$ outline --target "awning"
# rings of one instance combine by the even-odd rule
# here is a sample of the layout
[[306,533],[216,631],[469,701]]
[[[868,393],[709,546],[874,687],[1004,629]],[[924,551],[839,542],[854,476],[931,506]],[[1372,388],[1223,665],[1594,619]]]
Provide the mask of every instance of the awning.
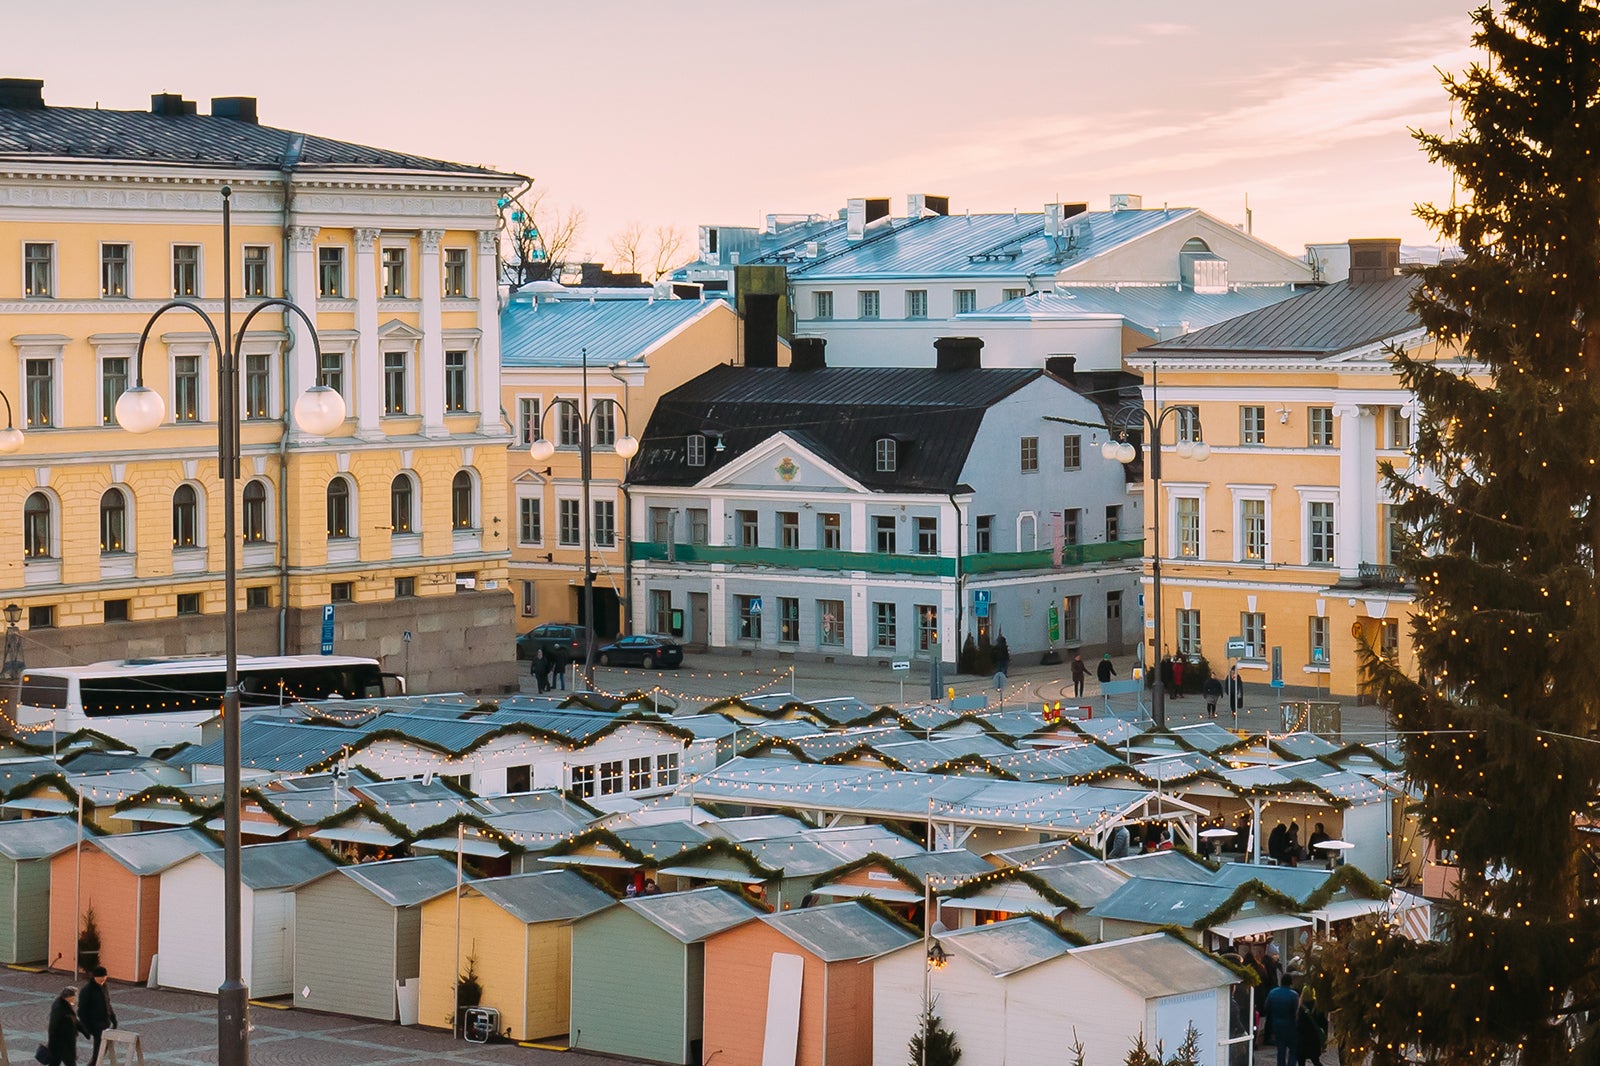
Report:
[[[491,841],[471,836],[467,836],[461,843],[461,853],[475,857],[498,858],[508,854],[508,850],[500,845]],[[419,840],[412,843],[411,847],[414,852],[423,851],[445,855],[454,855],[458,849],[455,838],[436,838],[427,840]]]
[[613,856],[586,854],[565,854],[556,856],[540,856],[540,862],[551,865],[576,866],[633,870],[639,867],[639,864],[620,856]]
[[1355,918],[1374,913],[1383,912],[1387,906],[1386,901],[1370,899],[1333,901],[1316,910],[1306,912],[1307,917],[1327,923]]
[[17,799],[5,801],[4,806],[11,809],[36,811],[54,814],[76,814],[77,807],[75,803],[64,799],[45,797],[22,797]]
[[369,828],[347,827],[331,827],[315,831],[310,835],[316,839],[382,847],[392,847],[401,843],[402,839],[385,830]]
[[[241,835],[259,837],[280,837],[290,833],[293,827],[273,821],[256,821],[246,820],[241,822]],[[225,821],[221,818],[213,818],[204,823],[204,828],[218,832],[225,831]]]
[[148,808],[134,808],[111,814],[110,819],[119,820],[187,826],[195,822],[200,817],[197,813],[173,807],[152,807]]
[[839,898],[853,898],[868,897],[885,902],[918,903],[923,901],[923,894],[902,886],[895,887],[883,886],[869,886],[839,883],[821,886],[812,890],[814,895],[823,895]]
[[1309,920],[1290,914],[1272,914],[1237,919],[1211,926],[1207,931],[1232,941],[1243,937],[1275,932],[1282,930],[1308,927],[1312,924]]

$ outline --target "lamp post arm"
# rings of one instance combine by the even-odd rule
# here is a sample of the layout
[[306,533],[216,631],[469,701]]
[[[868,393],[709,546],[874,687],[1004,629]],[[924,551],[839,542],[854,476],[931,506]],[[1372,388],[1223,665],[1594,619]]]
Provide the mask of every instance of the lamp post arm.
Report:
[[239,351],[242,347],[245,336],[254,318],[265,310],[281,309],[297,316],[309,331],[314,351],[320,349],[320,342],[314,322],[302,307],[287,299],[281,298],[271,298],[262,301],[253,306],[243,319],[235,336],[234,351]]
[[7,429],[14,428],[14,424],[13,413],[10,401],[3,391],[0,391],[0,401],[4,401],[7,417]]
[[220,358],[224,350],[223,340],[209,314],[195,302],[187,299],[174,299],[165,303],[154,312],[147,321],[140,336],[136,350],[135,365],[135,385],[143,388],[143,358],[147,339],[160,317],[170,310],[181,308],[191,311],[201,319],[210,333]]

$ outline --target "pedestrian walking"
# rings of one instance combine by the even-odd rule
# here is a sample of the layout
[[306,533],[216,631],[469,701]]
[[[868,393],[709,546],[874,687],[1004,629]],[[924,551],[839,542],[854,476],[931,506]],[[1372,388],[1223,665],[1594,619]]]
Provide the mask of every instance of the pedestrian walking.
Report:
[[1208,676],[1202,690],[1205,702],[1207,718],[1217,719],[1217,706],[1223,694],[1223,683],[1214,676]]
[[1176,698],[1176,692],[1174,684],[1174,663],[1171,655],[1164,655],[1159,662],[1158,666],[1159,682],[1168,700]]
[[1181,698],[1183,691],[1185,664],[1181,654],[1173,657],[1171,663],[1173,688],[1175,698]]
[[1074,697],[1080,699],[1084,696],[1084,689],[1088,670],[1083,661],[1081,654],[1074,654],[1071,666],[1071,673],[1074,691]]
[[1236,720],[1238,714],[1244,709],[1244,683],[1236,665],[1231,667],[1224,683],[1224,694],[1226,698],[1228,708]]
[[1006,639],[1002,635],[994,648],[994,662],[995,666],[994,683],[997,691],[1003,690],[1006,682],[1006,676],[1009,669],[1010,659],[1009,648]]
[[101,1047],[102,1035],[107,1029],[117,1029],[117,1017],[109,996],[107,969],[97,965],[91,972],[91,979],[83,986],[79,995],[78,1015],[82,1031],[93,1042],[87,1066],[96,1066]]
[[535,651],[532,662],[531,671],[536,681],[537,691],[542,694],[549,690],[550,684],[550,671],[551,663],[550,658],[543,647],[538,647]]
[[1301,996],[1297,1018],[1297,1046],[1298,1066],[1323,1066],[1320,1057],[1325,1045],[1327,1034],[1327,1015],[1317,1007],[1314,988],[1307,984],[1301,988]]
[[43,1048],[47,1055],[47,1066],[77,1066],[77,1038],[82,1029],[76,1010],[77,988],[69,986],[62,990],[51,1006],[47,1030],[46,1042]]
[[559,655],[552,655],[551,670],[552,683],[547,687],[565,691],[567,687],[566,678],[567,660]]
[[1101,685],[1110,682],[1117,674],[1109,653],[1105,653],[1097,668],[1097,677]]
[[1285,973],[1280,978],[1277,986],[1268,993],[1265,1001],[1264,1014],[1271,1037],[1277,1049],[1277,1066],[1298,1066],[1297,1049],[1297,1030],[1299,1007],[1299,996],[1292,987],[1292,979]]

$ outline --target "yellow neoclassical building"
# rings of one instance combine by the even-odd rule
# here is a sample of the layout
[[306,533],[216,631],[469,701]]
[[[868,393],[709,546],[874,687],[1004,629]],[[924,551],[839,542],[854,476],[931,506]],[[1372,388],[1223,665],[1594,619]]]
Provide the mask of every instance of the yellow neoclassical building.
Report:
[[[1163,418],[1162,481],[1146,515],[1161,522],[1163,648],[1153,648],[1153,619],[1146,619],[1147,656],[1171,652],[1205,656],[1217,673],[1236,660],[1255,706],[1269,703],[1274,649],[1285,684],[1348,696],[1364,695],[1357,648],[1362,642],[1414,669],[1408,629],[1415,592],[1391,563],[1392,509],[1381,465],[1407,470],[1413,436],[1413,400],[1390,364],[1392,347],[1427,356],[1434,348],[1409,304],[1417,281],[1399,270],[1399,241],[1352,241],[1349,279],[1139,351],[1127,360],[1144,375],[1146,410]],[[1202,439],[1210,446],[1204,461],[1179,453],[1178,444]],[[1233,637],[1243,639],[1243,657],[1227,652]]]
[[[315,319],[319,346],[301,323],[278,311],[260,314],[238,350],[242,457],[238,499],[240,652],[317,652],[325,606],[333,605],[337,652],[379,657],[388,670],[409,672],[413,690],[498,690],[514,683],[504,483],[511,430],[500,413],[497,198],[523,178],[261,125],[254,98],[212,99],[209,115],[178,95],[156,95],[148,112],[48,106],[38,81],[0,78],[0,337],[13,355],[0,386],[24,435],[22,447],[0,460],[0,601],[23,606],[26,663],[35,666],[221,650],[223,512],[218,464],[217,352],[201,318],[178,309],[155,322],[144,354],[143,381],[165,398],[166,416],[156,431],[137,437],[116,424],[115,399],[140,373],[134,361],[141,329],[166,300],[191,299],[222,324],[221,188],[231,187],[234,325],[263,297],[290,297]],[[287,417],[296,397],[318,382],[342,393],[348,418],[326,437],[306,436]]]

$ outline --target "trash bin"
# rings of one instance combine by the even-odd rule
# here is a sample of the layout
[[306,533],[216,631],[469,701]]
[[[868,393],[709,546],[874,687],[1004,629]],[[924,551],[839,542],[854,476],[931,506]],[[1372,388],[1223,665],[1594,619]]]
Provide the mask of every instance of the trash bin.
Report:
[[463,1037],[467,1042],[487,1043],[498,1033],[500,1016],[498,1009],[483,1007],[466,1008],[463,1029]]

